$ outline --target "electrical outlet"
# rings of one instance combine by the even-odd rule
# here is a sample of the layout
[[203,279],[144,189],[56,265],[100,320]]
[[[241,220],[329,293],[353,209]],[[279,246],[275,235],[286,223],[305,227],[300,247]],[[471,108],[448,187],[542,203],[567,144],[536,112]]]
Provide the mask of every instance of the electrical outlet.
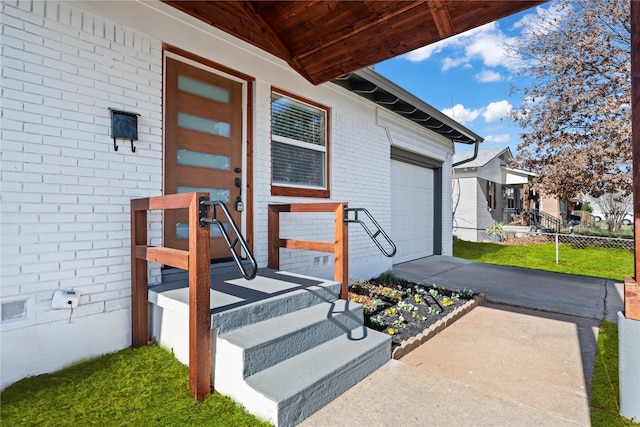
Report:
[[51,305],[52,309],[68,309],[77,308],[79,301],[80,293],[74,290],[58,290],[54,293]]

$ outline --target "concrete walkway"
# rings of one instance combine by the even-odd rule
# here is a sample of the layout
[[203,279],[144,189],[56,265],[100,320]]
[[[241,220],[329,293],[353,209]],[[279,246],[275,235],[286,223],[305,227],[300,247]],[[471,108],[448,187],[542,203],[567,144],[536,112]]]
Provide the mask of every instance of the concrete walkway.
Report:
[[435,283],[450,288],[468,288],[485,293],[488,303],[473,310],[444,331],[400,360],[393,360],[303,422],[302,426],[590,426],[589,393],[596,348],[598,326],[602,317],[614,321],[617,311],[622,309],[621,286],[605,280],[480,264],[454,258],[436,256],[394,266],[394,273],[398,276],[425,284]]

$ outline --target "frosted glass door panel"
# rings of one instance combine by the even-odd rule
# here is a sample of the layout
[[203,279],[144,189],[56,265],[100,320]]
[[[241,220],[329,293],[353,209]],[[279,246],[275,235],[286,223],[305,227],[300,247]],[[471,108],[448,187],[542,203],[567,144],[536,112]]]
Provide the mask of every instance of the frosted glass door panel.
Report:
[[216,121],[193,115],[181,112],[178,112],[178,126],[185,129],[188,129],[215,135],[226,137],[230,137],[230,124],[228,123]]
[[177,163],[180,165],[200,167],[212,169],[229,170],[230,168],[230,160],[228,156],[205,153],[182,149],[177,150]]
[[225,204],[229,202],[229,190],[224,189],[204,188],[193,187],[181,186],[177,186],[177,194],[195,192],[208,192],[210,195],[210,200],[217,200],[221,201]]
[[[189,239],[189,223],[176,223],[176,239]],[[218,226],[214,224],[210,224],[210,237],[223,237]],[[229,232],[229,223],[223,223],[222,225],[228,235]]]
[[182,75],[178,77],[178,89],[182,91],[200,96],[219,102],[226,104],[229,104],[230,100],[230,96],[229,91],[213,85],[211,85]]

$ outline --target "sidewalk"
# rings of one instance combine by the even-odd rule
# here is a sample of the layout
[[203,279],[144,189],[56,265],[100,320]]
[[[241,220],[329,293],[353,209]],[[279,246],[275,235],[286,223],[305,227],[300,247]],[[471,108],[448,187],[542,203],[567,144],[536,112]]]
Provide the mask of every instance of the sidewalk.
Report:
[[613,283],[604,280],[480,264],[449,257],[431,257],[395,266],[394,273],[398,276],[427,284],[435,283],[452,288],[471,288],[485,293],[490,303],[476,308],[432,339],[400,360],[393,360],[303,422],[301,426],[549,426],[590,426],[589,407],[589,393],[600,318],[613,316],[622,308],[622,300]]

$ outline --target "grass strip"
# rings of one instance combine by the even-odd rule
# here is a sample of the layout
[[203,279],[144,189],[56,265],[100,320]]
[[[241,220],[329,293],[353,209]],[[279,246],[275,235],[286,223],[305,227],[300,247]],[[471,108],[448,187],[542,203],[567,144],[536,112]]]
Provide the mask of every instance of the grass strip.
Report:
[[601,278],[622,282],[625,276],[632,276],[634,271],[634,263],[633,254],[629,250],[595,247],[589,247],[585,249],[576,249],[568,245],[559,245],[559,263],[555,264],[556,252],[555,243],[539,244],[534,244],[527,246],[513,246],[489,243],[456,240],[453,247],[453,255],[457,257],[490,264],[504,265]]
[[230,399],[216,393],[202,403],[196,402],[189,393],[189,369],[166,350],[158,346],[146,346],[136,349],[127,349],[77,364],[57,372],[23,379],[6,388],[0,396],[1,402],[0,416],[3,425],[12,426],[217,426],[270,426],[245,412]]
[[617,324],[603,320],[600,326],[598,338],[598,347],[595,360],[592,384],[590,412],[592,426],[596,427],[639,426],[619,414],[618,341]]

